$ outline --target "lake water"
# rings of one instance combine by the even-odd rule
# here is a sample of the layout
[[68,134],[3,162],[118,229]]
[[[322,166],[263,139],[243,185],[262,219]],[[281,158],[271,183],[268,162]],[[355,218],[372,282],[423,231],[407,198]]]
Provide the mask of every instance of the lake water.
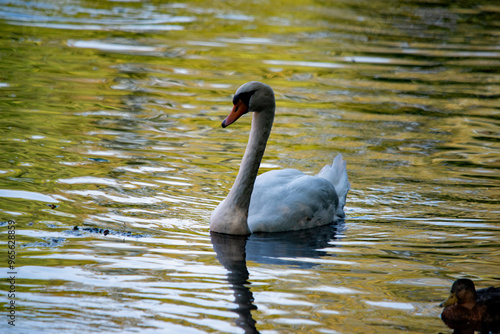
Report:
[[[2,332],[15,333],[428,333],[451,333],[439,318],[439,304],[447,295],[453,281],[461,276],[473,279],[479,288],[500,284],[500,6],[490,1],[384,1],[380,0],[205,2],[0,0],[0,219]],[[225,130],[219,124],[232,108],[232,95],[238,86],[250,80],[264,81],[275,89],[278,111],[260,172],[291,167],[314,174],[341,152],[345,158],[352,187],[346,203],[347,218],[343,224],[289,234],[252,235],[249,239],[209,234],[209,214],[229,190],[238,170],[251,123],[248,115]],[[8,269],[8,220],[15,221],[15,267]],[[10,301],[15,300],[15,327],[7,323]],[[8,298],[11,272],[15,275],[15,298]]]

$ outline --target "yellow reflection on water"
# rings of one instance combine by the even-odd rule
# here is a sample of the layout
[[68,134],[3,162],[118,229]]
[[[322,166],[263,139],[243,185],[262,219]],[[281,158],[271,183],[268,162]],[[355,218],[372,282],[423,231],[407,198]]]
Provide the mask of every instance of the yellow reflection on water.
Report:
[[[26,332],[61,329],[65,332],[143,330],[181,332],[252,332],[416,333],[445,332],[438,306],[457,277],[471,277],[480,288],[498,284],[499,248],[498,195],[498,55],[494,9],[486,2],[452,4],[442,0],[432,4],[372,1],[346,2],[281,1],[234,3],[191,1],[178,3],[110,2],[91,5],[76,0],[66,4],[10,1],[0,13],[0,133],[0,220],[17,220],[19,330]],[[314,175],[339,152],[346,158],[352,187],[348,197],[346,225],[287,236],[259,236],[218,244],[207,230],[210,212],[229,190],[236,175],[250,130],[250,117],[243,118],[233,128],[221,129],[220,123],[230,110],[234,89],[249,80],[264,80],[276,90],[278,113],[260,172],[278,168],[296,168]]]

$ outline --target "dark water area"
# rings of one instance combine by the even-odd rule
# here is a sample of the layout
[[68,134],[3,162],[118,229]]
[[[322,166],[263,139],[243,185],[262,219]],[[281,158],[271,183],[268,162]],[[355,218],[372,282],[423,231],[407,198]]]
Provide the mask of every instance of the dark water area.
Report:
[[[0,331],[8,333],[135,333],[452,333],[438,317],[453,280],[464,277],[474,280],[478,288],[500,285],[500,5],[493,1],[279,1],[227,2],[43,1],[0,0],[0,216],[1,306]],[[235,125],[222,130],[220,123],[232,108],[232,96],[239,85],[255,79],[271,85],[276,92],[277,114],[260,172],[291,167],[314,175],[340,152],[346,161],[351,187],[347,198],[345,222],[335,226],[281,234],[256,234],[246,238],[210,235],[209,214],[227,194],[237,173],[250,130],[250,117],[243,117]],[[8,220],[15,221],[15,299],[9,298],[9,227]],[[10,300],[15,300],[15,326],[8,324]]]

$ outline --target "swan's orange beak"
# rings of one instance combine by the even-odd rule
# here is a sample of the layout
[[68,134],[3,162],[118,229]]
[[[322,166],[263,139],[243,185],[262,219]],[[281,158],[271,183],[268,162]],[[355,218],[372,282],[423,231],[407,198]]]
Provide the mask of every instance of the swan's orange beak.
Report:
[[231,112],[222,123],[222,127],[224,128],[228,126],[234,122],[240,117],[247,112],[248,108],[241,100],[238,100],[238,101],[234,106]]

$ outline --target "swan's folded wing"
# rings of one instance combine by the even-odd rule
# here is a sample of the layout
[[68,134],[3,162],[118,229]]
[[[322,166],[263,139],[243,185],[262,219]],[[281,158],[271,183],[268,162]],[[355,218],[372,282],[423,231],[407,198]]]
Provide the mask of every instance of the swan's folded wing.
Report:
[[338,199],[333,185],[323,178],[307,175],[299,171],[287,169],[265,173],[258,177],[255,183],[250,204],[248,220],[248,224],[251,232],[275,232],[304,229],[327,224],[333,222],[335,209],[338,204]]

